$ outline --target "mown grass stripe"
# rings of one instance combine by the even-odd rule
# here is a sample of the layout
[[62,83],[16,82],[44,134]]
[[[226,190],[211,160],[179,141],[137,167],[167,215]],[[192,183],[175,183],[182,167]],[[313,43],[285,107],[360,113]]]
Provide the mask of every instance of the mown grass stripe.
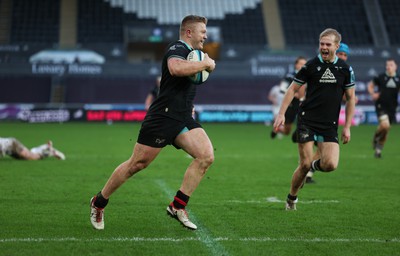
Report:
[[[198,226],[198,229],[194,232],[197,236],[199,239],[199,241],[203,242],[210,250],[213,256],[214,255],[229,255],[229,254],[222,245],[218,243],[218,240],[214,239],[211,234],[207,229],[207,228],[202,225],[191,211],[187,209],[188,212],[191,220],[194,223]],[[156,182],[159,186],[166,194],[169,198],[173,197],[175,193],[172,189],[169,188],[163,180],[156,180]]]
[[[302,238],[289,238],[281,237],[283,238],[263,237],[249,237],[239,238],[219,237],[213,238],[209,236],[205,241],[203,235],[198,235],[196,230],[197,237],[176,238],[168,237],[122,237],[100,238],[90,238],[90,239],[71,237],[49,238],[6,238],[0,239],[0,243],[29,243],[52,242],[124,242],[173,242],[178,243],[192,241],[199,241],[205,243],[213,242],[216,247],[222,246],[216,242],[222,241],[235,242],[287,242],[320,243],[400,243],[400,238],[383,239],[373,238],[308,238],[310,239]],[[218,254],[221,255],[227,255],[226,251],[225,254]]]

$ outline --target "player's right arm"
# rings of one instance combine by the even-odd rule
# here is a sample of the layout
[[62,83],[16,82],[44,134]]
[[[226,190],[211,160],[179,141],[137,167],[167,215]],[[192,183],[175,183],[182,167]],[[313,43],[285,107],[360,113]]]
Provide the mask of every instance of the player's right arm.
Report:
[[300,87],[297,93],[297,98],[298,98],[300,102],[304,101],[306,96],[306,89],[307,85],[305,83],[304,85]]
[[296,82],[292,82],[285,94],[285,95],[281,104],[281,106],[278,115],[275,120],[274,125],[274,129],[277,130],[278,130],[280,126],[285,124],[285,114],[288,107],[292,101],[296,92],[298,91],[301,86],[297,83]]
[[215,60],[211,59],[206,53],[202,61],[187,61],[189,60],[174,57],[170,57],[168,60],[168,68],[171,75],[180,77],[189,76],[193,75],[204,70],[206,70],[210,72],[214,70],[215,68]]
[[146,98],[145,101],[145,110],[148,110],[150,106],[154,99],[154,96],[150,93],[149,93]]
[[[267,99],[268,97],[268,100],[272,102],[273,105],[276,105],[277,101],[276,97],[277,98],[276,92],[277,94],[276,90],[276,86],[273,86],[269,93]],[[280,93],[279,91],[278,93]]]
[[375,92],[375,85],[374,80],[372,80],[368,83],[368,87],[367,87],[369,95],[371,96],[373,101],[376,101],[379,97],[380,94],[377,92]]

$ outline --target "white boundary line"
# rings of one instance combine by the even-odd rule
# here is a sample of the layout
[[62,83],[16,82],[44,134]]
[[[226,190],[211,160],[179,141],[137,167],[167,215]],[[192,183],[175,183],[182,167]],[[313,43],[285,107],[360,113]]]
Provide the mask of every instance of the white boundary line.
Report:
[[[245,201],[239,200],[229,200],[225,202],[227,202],[231,203],[248,204],[256,204],[275,203],[283,203],[287,202],[285,200],[281,200],[276,197],[268,197],[264,200],[266,201],[258,200],[249,200]],[[301,200],[300,199],[298,203],[302,204],[327,203],[341,203],[337,200],[307,200],[305,201]]]
[[[212,246],[208,243],[212,242],[214,247],[220,241],[237,242],[289,242],[312,243],[400,243],[400,238],[383,239],[373,238],[335,238],[331,239],[327,238],[312,238],[308,239],[292,238],[283,238],[261,237],[230,238],[228,237],[218,237],[214,238],[210,237],[206,237],[206,233],[197,237],[180,238],[164,237],[155,237],[151,238],[145,237],[122,237],[100,238],[88,238],[90,239],[72,237],[56,238],[6,238],[0,239],[0,243],[29,243],[52,242],[124,242],[173,242],[178,243],[190,241],[199,241],[205,243],[208,247]],[[214,249],[212,253],[219,253],[218,252]],[[223,255],[228,255],[225,250]]]
[[[229,255],[229,254],[221,244],[217,240],[213,238],[211,232],[208,231],[207,228],[202,225],[199,225],[198,230],[194,231],[198,238],[197,240],[200,241],[205,244],[207,248],[211,250],[212,255]],[[156,180],[156,182],[166,195],[171,198],[174,196],[174,191],[169,188],[163,180]],[[192,213],[188,210],[190,214],[190,219],[195,223],[199,223],[199,222],[193,213]],[[188,238],[191,240],[194,238]]]

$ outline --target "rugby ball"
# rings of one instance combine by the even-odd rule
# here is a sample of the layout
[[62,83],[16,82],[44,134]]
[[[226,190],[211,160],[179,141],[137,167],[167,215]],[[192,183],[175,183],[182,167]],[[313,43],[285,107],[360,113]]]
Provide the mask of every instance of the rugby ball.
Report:
[[[204,83],[208,78],[209,74],[209,72],[205,70],[202,71],[197,73],[191,76],[189,76],[189,78],[192,82],[193,83],[197,85]],[[200,50],[193,50],[188,54],[187,59],[189,61],[202,61],[204,58],[204,53]]]

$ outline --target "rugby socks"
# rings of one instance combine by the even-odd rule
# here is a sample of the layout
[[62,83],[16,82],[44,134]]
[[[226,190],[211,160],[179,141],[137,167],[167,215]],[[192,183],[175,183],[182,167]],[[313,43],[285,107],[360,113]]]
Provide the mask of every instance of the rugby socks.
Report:
[[374,149],[375,149],[379,146],[377,145],[382,145],[383,148],[383,145],[386,139],[387,133],[386,131],[376,131],[374,135],[373,146],[374,144]]
[[323,172],[324,170],[323,171],[320,165],[320,159],[316,160],[315,160],[312,162],[310,171],[311,171],[315,172],[316,170],[321,171]]
[[381,138],[382,134],[381,136],[381,132],[376,131],[374,135],[374,141],[378,142]]
[[109,199],[105,199],[101,193],[101,190],[96,196],[95,203],[94,201],[94,206],[98,208],[105,208],[108,203]]
[[312,178],[315,171],[314,169],[313,171],[312,167],[308,172],[306,176],[307,177],[311,178],[311,176]]
[[297,196],[293,196],[289,194],[288,194],[287,198],[292,201],[295,201],[297,198]]
[[182,191],[178,190],[175,197],[174,196],[174,201],[171,203],[175,209],[184,209],[188,202],[190,197],[183,193]]
[[379,153],[382,151],[383,147],[383,145],[378,143],[375,148],[375,151]]

